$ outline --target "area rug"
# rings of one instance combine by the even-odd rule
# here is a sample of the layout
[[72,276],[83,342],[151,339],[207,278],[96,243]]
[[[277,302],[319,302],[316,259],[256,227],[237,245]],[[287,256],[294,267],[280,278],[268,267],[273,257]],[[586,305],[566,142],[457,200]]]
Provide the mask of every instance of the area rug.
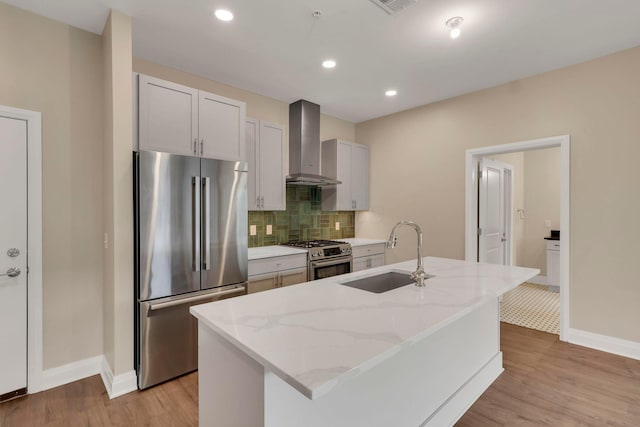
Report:
[[559,293],[548,291],[546,286],[526,282],[503,295],[500,307],[500,313],[501,321],[508,323],[554,334],[559,334]]

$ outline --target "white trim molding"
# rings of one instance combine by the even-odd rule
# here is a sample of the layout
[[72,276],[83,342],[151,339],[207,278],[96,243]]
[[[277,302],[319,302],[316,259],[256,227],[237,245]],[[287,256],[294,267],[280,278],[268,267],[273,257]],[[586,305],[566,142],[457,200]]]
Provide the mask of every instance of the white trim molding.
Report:
[[111,399],[118,397],[133,391],[137,390],[137,378],[134,369],[123,374],[118,375],[114,377],[112,370],[105,356],[103,356],[101,365],[100,374],[109,397]]
[[633,359],[640,360],[640,342],[631,341],[590,332],[585,331],[572,328],[569,328],[567,340],[570,343],[622,356]]
[[561,135],[552,137],[492,146],[466,150],[465,201],[465,260],[477,262],[477,221],[478,199],[477,190],[478,186],[477,165],[482,157],[490,155],[511,153],[557,147],[561,148],[561,218],[560,225],[563,243],[560,253],[561,276],[560,281],[560,340],[567,341],[569,322],[570,262],[570,135]]
[[28,277],[27,314],[28,318],[27,341],[28,345],[27,362],[27,388],[29,393],[35,393],[42,390],[43,372],[43,325],[42,314],[43,310],[42,287],[43,278],[42,273],[42,148],[41,113],[37,112],[0,105],[0,116],[23,120],[27,122],[27,159],[28,203],[27,223],[28,231]]
[[[46,390],[63,385],[92,376],[100,373],[101,362],[103,358],[101,355],[74,362],[54,368],[43,371],[42,375],[41,390]],[[30,389],[29,393],[33,393]]]

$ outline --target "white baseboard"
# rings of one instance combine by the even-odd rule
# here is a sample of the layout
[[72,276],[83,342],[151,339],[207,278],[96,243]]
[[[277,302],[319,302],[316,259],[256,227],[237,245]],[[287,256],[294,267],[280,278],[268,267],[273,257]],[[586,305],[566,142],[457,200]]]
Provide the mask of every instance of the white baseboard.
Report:
[[105,356],[102,356],[100,374],[109,397],[111,399],[118,397],[133,391],[137,390],[137,379],[134,369],[123,374],[118,375],[114,377],[112,370]]
[[569,328],[567,335],[567,341],[570,343],[610,353],[638,360],[640,360],[640,342],[631,341],[594,333],[571,328]]
[[101,355],[74,362],[54,368],[46,370],[42,372],[42,386],[41,390],[46,390],[95,375],[100,373],[103,356]]
[[533,278],[528,280],[527,281],[527,282],[541,285],[547,285],[547,277],[543,275],[538,275]]

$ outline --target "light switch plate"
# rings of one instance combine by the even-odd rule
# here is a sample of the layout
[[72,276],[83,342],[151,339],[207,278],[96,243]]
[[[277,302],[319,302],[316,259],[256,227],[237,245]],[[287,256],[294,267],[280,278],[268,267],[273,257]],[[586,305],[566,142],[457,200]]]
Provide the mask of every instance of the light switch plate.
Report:
[[257,234],[256,225],[250,225],[250,234],[251,236],[255,236]]
[[337,222],[335,224],[335,230],[340,230],[340,224],[341,223]]
[[269,223],[266,227],[266,233],[267,235],[271,235],[272,233],[272,225],[270,224]]

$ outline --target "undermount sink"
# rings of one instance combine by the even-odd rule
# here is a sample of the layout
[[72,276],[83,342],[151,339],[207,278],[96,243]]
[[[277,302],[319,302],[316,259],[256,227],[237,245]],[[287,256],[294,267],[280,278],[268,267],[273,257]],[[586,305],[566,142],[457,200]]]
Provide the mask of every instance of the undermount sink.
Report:
[[[415,283],[410,274],[392,271],[366,277],[345,282],[339,283],[342,285],[351,287],[375,293],[382,293],[411,284]],[[427,279],[433,277],[433,276],[428,275],[424,277]]]

